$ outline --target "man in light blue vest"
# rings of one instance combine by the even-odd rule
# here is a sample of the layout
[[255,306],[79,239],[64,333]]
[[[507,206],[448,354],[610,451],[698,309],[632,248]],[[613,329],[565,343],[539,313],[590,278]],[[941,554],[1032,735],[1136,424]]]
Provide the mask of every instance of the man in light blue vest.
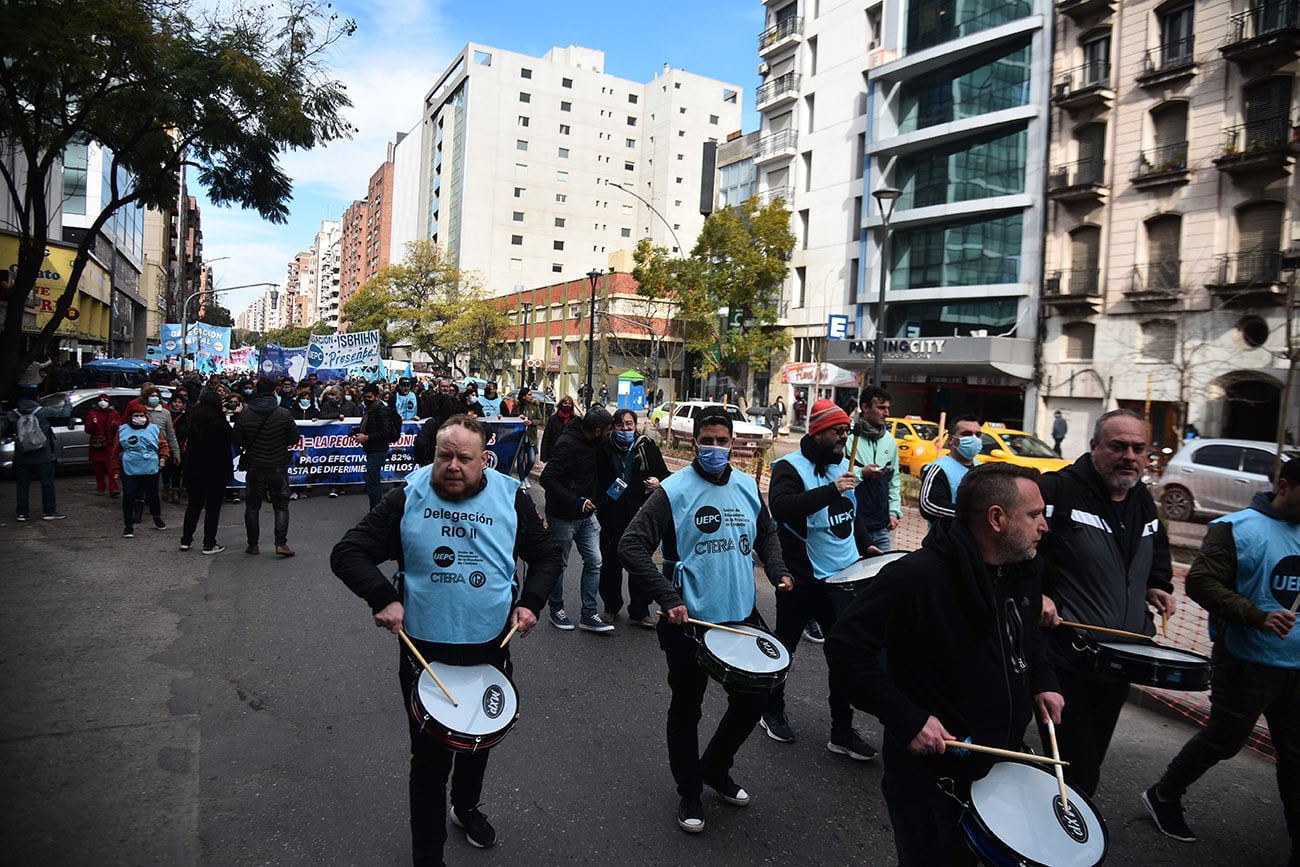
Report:
[[[672,696],[667,717],[667,742],[670,766],[680,798],[676,820],[683,831],[696,834],[705,829],[701,793],[706,784],[733,806],[747,806],[751,797],[729,775],[735,754],[754,729],[766,704],[766,695],[727,687],[727,708],[707,748],[700,755],[698,727],[708,676],[696,661],[695,626],[688,625],[688,618],[715,623],[733,622],[761,623],[756,610],[753,555],[757,553],[772,584],[787,592],[794,584],[783,560],[776,528],[752,478],[731,468],[732,420],[720,411],[715,414],[704,411],[694,422],[695,461],[663,481],[634,517],[622,539],[624,562],[632,582],[656,601],[665,613],[657,627],[660,646],[665,653]],[[663,572],[658,571],[650,559],[655,549],[663,548]]]
[[392,396],[390,406],[404,422],[418,418],[418,399],[411,389],[412,383],[410,379],[404,377],[399,380],[396,391]]
[[[466,415],[455,415],[438,430],[434,462],[409,474],[404,487],[393,490],[334,547],[330,568],[354,593],[369,603],[375,625],[395,633],[404,629],[426,659],[456,665],[489,664],[511,675],[509,649],[501,644],[508,629],[517,625],[521,638],[535,628],[538,613],[562,571],[559,549],[516,480],[488,468],[487,433],[482,423]],[[479,807],[489,751],[452,752],[408,715],[411,750],[409,789],[413,858],[415,865],[441,865],[446,835],[447,780],[450,773],[451,822],[465,830],[468,843],[482,849],[495,844],[496,832]],[[399,677],[406,705],[420,672],[404,649],[400,652]],[[377,567],[388,559],[398,561],[400,584],[396,588]],[[521,585],[515,572],[516,558],[529,565]]]
[[946,447],[949,453],[928,464],[922,472],[922,479],[918,505],[921,515],[927,519],[932,528],[936,522],[949,522],[954,518],[957,491],[962,479],[974,464],[974,459],[980,452],[983,446],[979,421],[974,415],[963,415],[950,420]]
[[489,381],[485,384],[484,395],[477,400],[484,410],[483,418],[496,418],[501,416],[501,408],[502,400],[499,394],[495,381]]
[[1297,604],[1300,600],[1300,459],[1283,463],[1274,494],[1257,493],[1249,508],[1213,521],[1185,581],[1188,595],[1209,612],[1211,634],[1215,641],[1210,719],[1168,765],[1161,779],[1141,796],[1158,828],[1169,837],[1190,842],[1197,838],[1183,819],[1182,796],[1212,766],[1235,755],[1248,740],[1261,713],[1266,719],[1276,752],[1278,787],[1292,844],[1291,864],[1300,863],[1300,684],[1300,631],[1295,630]]

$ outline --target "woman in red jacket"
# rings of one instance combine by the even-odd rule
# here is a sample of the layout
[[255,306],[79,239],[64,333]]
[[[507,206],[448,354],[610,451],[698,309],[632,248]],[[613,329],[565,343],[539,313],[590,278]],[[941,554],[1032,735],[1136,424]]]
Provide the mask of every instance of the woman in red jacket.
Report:
[[95,471],[97,489],[95,493],[102,495],[107,491],[111,497],[117,497],[119,492],[116,477],[109,469],[110,457],[118,430],[123,420],[110,402],[107,393],[101,393],[96,404],[92,407],[85,420],[85,428],[89,443],[88,455]]

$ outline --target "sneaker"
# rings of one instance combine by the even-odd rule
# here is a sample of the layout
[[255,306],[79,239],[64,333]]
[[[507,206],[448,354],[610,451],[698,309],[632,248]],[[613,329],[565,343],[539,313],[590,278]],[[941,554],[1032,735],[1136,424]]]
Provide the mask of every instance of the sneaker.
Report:
[[278,545],[275,550],[275,552],[278,556],[285,557],[291,557],[295,555],[295,551],[286,545]]
[[450,817],[452,824],[466,831],[466,841],[476,848],[491,848],[496,842],[496,832],[483,813],[476,807],[463,812],[454,808],[450,812]]
[[649,629],[654,629],[658,626],[656,618],[648,614],[638,618],[630,617],[629,622],[634,625]]
[[579,620],[578,627],[583,630],[600,633],[611,633],[616,630],[613,625],[596,616],[583,614]]
[[123,538],[133,538],[134,536],[133,526],[128,524],[129,525],[125,525],[123,533]]
[[28,522],[30,517],[26,514],[19,514],[15,516],[17,522]]
[[48,521],[53,521],[62,520],[66,518],[65,514],[57,512],[43,514],[43,520]]
[[300,497],[299,493],[293,492],[295,493],[291,493],[290,498],[291,501],[295,501],[299,499]]
[[810,620],[805,626],[802,637],[809,642],[817,644],[823,644],[825,640],[824,636],[818,623],[814,620]]
[[218,544],[209,548],[205,547],[202,551],[203,555],[219,554],[225,550],[224,546]]
[[617,614],[606,611],[599,614],[599,618],[603,623],[612,624],[617,620]]
[[1160,801],[1156,792],[1156,786],[1152,786],[1141,795],[1141,799],[1158,829],[1167,836],[1183,842],[1194,842],[1198,838],[1185,822],[1181,800],[1167,801]]
[[337,498],[339,495],[337,491],[331,491],[327,494],[329,498]]
[[189,551],[192,547],[192,543],[188,542],[181,542],[179,546],[179,551]]
[[705,826],[702,804],[699,798],[684,797],[680,799],[676,822],[683,831],[694,834],[702,832]]
[[557,628],[566,631],[570,631],[576,628],[574,623],[568,618],[564,609],[550,610],[549,618],[552,625]]
[[850,730],[849,732],[840,734],[833,733],[827,745],[827,750],[834,754],[847,756],[858,761],[869,761],[877,757],[877,750],[861,738],[855,730]]
[[152,516],[154,525],[157,530],[167,530],[167,525],[161,515]]
[[793,742],[796,737],[795,733],[784,714],[765,714],[760,719],[760,725],[770,738],[779,742],[786,743]]
[[258,545],[254,544],[251,544],[246,547],[246,554],[253,555],[257,555],[260,553]]
[[729,774],[719,779],[710,780],[707,776],[703,780],[704,785],[712,789],[724,800],[736,806],[745,807],[749,805],[750,795],[732,779]]

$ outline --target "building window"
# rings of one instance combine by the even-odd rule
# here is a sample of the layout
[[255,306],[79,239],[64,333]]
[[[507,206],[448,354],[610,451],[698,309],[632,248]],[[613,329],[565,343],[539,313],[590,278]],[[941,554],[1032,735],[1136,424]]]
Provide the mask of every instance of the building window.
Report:
[[626,238],[631,238],[631,228],[627,227],[620,228],[620,233],[621,237]]
[[527,92],[519,92],[519,102],[524,103],[531,103],[531,94]]
[[676,155],[676,159],[680,161],[685,159],[684,158],[684,154],[680,153]]
[[911,53],[1030,16],[1034,10],[1034,4],[1028,0],[971,0],[959,3],[954,0],[910,0],[907,4],[906,53]]
[[1144,359],[1170,364],[1174,362],[1177,327],[1173,320],[1165,319],[1156,319],[1141,323],[1141,354]]
[[984,53],[954,63],[927,75],[911,78],[901,86],[899,132],[905,133],[961,119],[1028,104],[1031,78],[1031,52],[1027,42],[1022,42],[992,54]]
[[567,195],[558,193],[555,196],[555,202],[561,204],[567,203]]
[[518,211],[514,211],[512,214],[512,220],[515,222],[524,222],[524,212]]
[[529,117],[525,116],[518,116],[518,126],[525,128],[529,126],[530,121]]
[[633,161],[625,161],[624,166],[625,171],[635,171],[635,165]]
[[514,198],[521,199],[524,197],[525,192],[525,188],[521,187],[514,187]]
[[511,237],[511,244],[515,246],[523,246],[523,236],[518,234],[512,234]]
[[475,50],[473,53],[473,62],[478,65],[491,66],[492,58],[491,54],[483,51]]
[[1062,329],[1063,345],[1063,361],[1074,361],[1089,362],[1093,360],[1095,336],[1095,326],[1090,323],[1077,322],[1064,325]]
[[627,116],[627,126],[631,127],[635,127],[637,124],[637,118],[634,116]]
[[1022,129],[1008,133],[1002,130],[975,138],[945,139],[936,147],[907,154],[899,159],[897,173],[899,187],[904,193],[898,206],[905,209],[939,205],[1023,192],[1028,142],[1027,130]]
[[684,107],[679,107],[679,113],[683,115],[687,114],[687,108],[683,106]]
[[570,125],[566,124],[559,124],[559,134],[564,135],[571,135],[571,129]]
[[684,179],[681,177],[676,177],[675,179],[675,183],[679,185],[683,183]]
[[527,164],[517,163],[515,165],[515,173],[517,177],[521,177],[525,175],[527,170]]
[[560,217],[554,218],[554,223],[555,227],[560,228],[564,228],[566,224],[566,218]]
[[568,89],[572,89],[573,85],[573,80],[570,78],[562,78],[562,87]]
[[625,143],[627,148],[636,148],[636,139],[632,138],[626,138]]
[[569,178],[569,172],[562,170],[557,170],[556,175],[556,179],[558,182],[567,183]]
[[1193,31],[1194,17],[1194,5],[1188,4],[1177,8],[1158,12],[1160,31],[1160,47],[1159,68],[1181,65],[1192,62],[1193,58],[1194,35]]
[[630,203],[625,203],[621,205],[621,213],[626,216],[630,216],[633,212],[633,207]]
[[1110,59],[1111,37],[1109,32],[1103,32],[1088,39],[1082,45],[1084,61],[1080,86],[1084,88],[1109,84],[1110,78]]
[[553,240],[553,250],[558,251],[563,251],[564,249],[565,242],[561,240]]
[[551,269],[553,273],[562,273],[563,267],[561,263],[552,263]]
[[510,271],[521,271],[523,266],[523,260],[519,258],[510,258]]
[[560,106],[560,110],[563,112],[570,112],[572,106],[571,102],[565,101],[561,101]]
[[709,115],[709,123],[712,125],[718,125],[720,121],[719,115]]
[[516,148],[518,151],[522,151],[526,152],[528,149],[528,142],[525,140],[516,140]]
[[989,219],[981,217],[956,223],[930,225],[895,231],[891,266],[894,289],[907,289],[1015,283],[1018,279],[1023,229],[1021,213]]
[[570,153],[569,148],[563,147],[559,147],[557,154],[558,158],[565,159],[569,158]]
[[724,89],[723,94],[723,102],[727,104],[736,104],[738,100],[738,92],[730,89]]
[[521,68],[520,73],[520,77],[524,79],[532,79],[532,70],[528,68]]
[[628,94],[628,101],[630,104],[634,104],[638,103],[638,94]]

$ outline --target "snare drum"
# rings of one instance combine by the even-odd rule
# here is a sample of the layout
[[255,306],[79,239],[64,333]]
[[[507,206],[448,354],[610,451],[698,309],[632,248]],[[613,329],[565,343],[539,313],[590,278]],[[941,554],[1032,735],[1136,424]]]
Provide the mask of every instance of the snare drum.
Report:
[[1092,803],[1067,785],[1068,810],[1061,804],[1058,783],[1053,773],[1023,763],[1006,761],[995,763],[987,775],[971,784],[969,800],[960,822],[969,846],[984,863],[998,867],[1019,867],[1023,865],[1050,865],[1054,867],[1093,867],[1104,860],[1108,847],[1108,829]]
[[696,657],[701,668],[720,684],[746,692],[766,693],[785,682],[791,662],[790,655],[778,639],[762,630],[747,624],[726,624],[754,634],[742,635],[719,629],[708,629],[703,635]]
[[873,580],[884,567],[912,552],[906,551],[892,551],[879,555],[860,559],[851,565],[823,579],[823,584],[829,589],[837,591],[831,595],[831,601],[838,617],[869,582]]
[[1162,646],[1117,642],[1096,642],[1089,645],[1088,649],[1093,655],[1095,669],[1123,677],[1131,683],[1170,690],[1187,691],[1202,691],[1210,689],[1213,667],[1209,658],[1191,652]]
[[518,719],[518,695],[511,680],[497,668],[485,664],[461,666],[429,661],[430,665],[459,704],[454,706],[426,671],[422,671],[409,699],[411,713],[420,729],[453,751],[468,752],[490,748],[502,740]]

